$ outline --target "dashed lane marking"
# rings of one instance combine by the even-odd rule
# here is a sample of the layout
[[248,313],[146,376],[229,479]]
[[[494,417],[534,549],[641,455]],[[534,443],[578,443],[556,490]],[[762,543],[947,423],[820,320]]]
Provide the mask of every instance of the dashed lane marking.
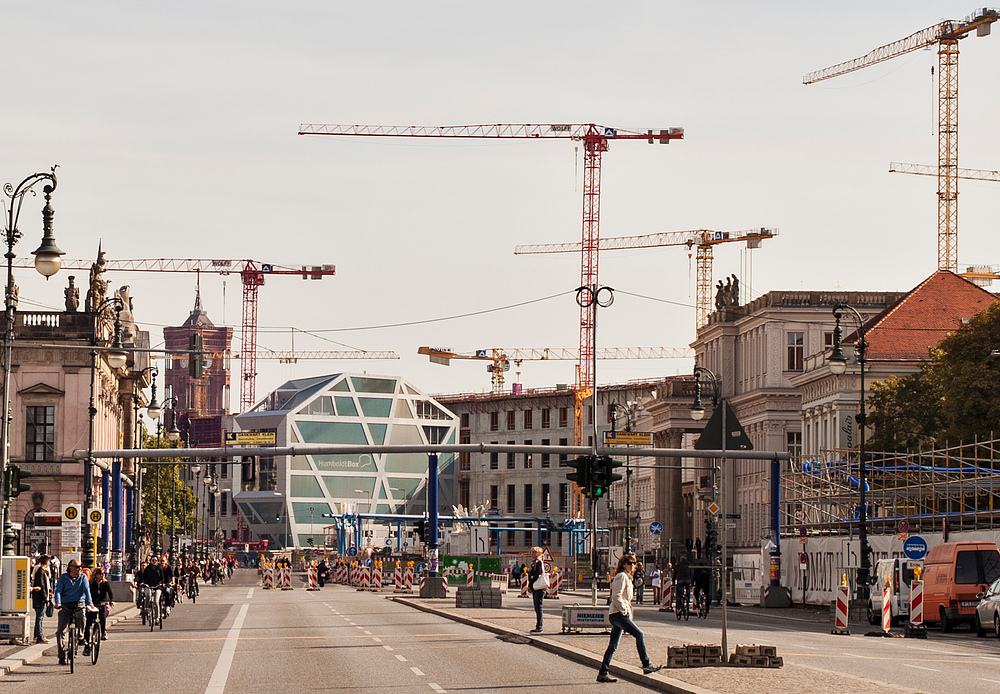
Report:
[[1000,680],[995,680],[984,678],[978,678],[982,681],[986,681],[987,682],[1000,684]]
[[366,629],[363,633],[367,635],[371,635],[371,632],[367,630]]
[[253,594],[254,590],[253,588],[250,588],[247,595],[247,599],[251,599]]
[[396,654],[395,656],[397,660],[399,660],[401,662],[407,662],[407,659],[401,655],[400,654]]
[[225,689],[233,659],[239,635],[249,607],[249,603],[244,603],[241,608],[229,632],[206,690],[206,694],[223,694]]
[[436,692],[440,694],[442,694],[446,692],[446,690],[441,687],[436,683],[428,683],[430,687],[431,688]]
[[410,668],[413,673],[418,676],[425,676],[425,675],[419,668],[411,666]]
[[381,639],[377,637],[373,637],[373,641],[379,643],[381,643]]
[[391,646],[387,645],[383,645],[383,648],[388,651],[392,651],[395,649]]
[[932,668],[904,663],[903,662],[903,666],[912,668],[930,671],[941,672],[941,670],[939,669]]

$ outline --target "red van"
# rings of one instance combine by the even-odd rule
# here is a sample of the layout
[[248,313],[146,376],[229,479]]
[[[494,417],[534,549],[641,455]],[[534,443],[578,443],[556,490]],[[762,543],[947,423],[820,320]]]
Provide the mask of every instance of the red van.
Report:
[[956,542],[939,544],[931,548],[924,562],[924,622],[939,622],[943,631],[948,633],[958,623],[974,624],[978,600],[977,595],[986,591],[989,585],[1000,576],[1000,550],[995,542]]

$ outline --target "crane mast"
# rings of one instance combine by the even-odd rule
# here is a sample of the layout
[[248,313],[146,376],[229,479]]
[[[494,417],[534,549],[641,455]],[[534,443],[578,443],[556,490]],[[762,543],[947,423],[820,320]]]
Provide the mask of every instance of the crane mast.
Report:
[[916,32],[905,38],[879,47],[860,57],[805,75],[802,82],[807,85],[861,69],[934,44],[938,47],[938,268],[957,272],[958,268],[958,126],[958,41],[974,31],[980,37],[990,35],[991,26],[1000,16],[996,9],[982,8],[963,20],[947,20]]

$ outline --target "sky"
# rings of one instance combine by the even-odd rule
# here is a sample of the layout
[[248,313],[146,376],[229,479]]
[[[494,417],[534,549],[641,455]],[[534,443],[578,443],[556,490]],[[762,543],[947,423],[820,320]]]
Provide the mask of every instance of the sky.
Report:
[[[936,270],[937,186],[934,178],[887,173],[890,161],[936,164],[936,50],[920,50],[830,81],[804,87],[802,75],[856,57],[943,20],[965,18],[975,5],[948,1],[562,2],[227,2],[207,0],[162,3],[5,0],[0,11],[0,55],[5,66],[0,103],[0,181],[13,183],[58,163],[54,232],[68,259],[93,259],[100,244],[111,259],[169,258],[248,259],[284,265],[334,264],[338,274],[316,281],[271,276],[259,292],[259,349],[282,350],[304,350],[395,350],[399,361],[258,361],[257,399],[290,378],[346,371],[402,376],[427,393],[485,392],[491,388],[485,362],[457,361],[444,368],[415,353],[424,344],[466,352],[489,348],[577,348],[579,254],[514,256],[515,244],[576,243],[581,237],[583,152],[572,140],[381,139],[298,136],[299,123],[418,125],[589,123],[622,128],[685,128],[685,139],[666,146],[612,141],[602,166],[601,237],[706,228],[727,231],[770,226],[781,233],[750,253],[738,242],[715,247],[715,278],[736,274],[752,299],[772,290],[909,290]],[[604,252],[600,259],[600,283],[615,289],[615,303],[598,314],[597,347],[687,347],[695,338],[694,260],[683,247]],[[960,42],[960,167],[999,169],[1000,35]],[[162,326],[181,325],[194,305],[195,274],[122,273],[109,276],[113,287],[130,284],[137,322],[162,347]],[[1000,183],[960,182],[959,266],[1000,263],[995,205]],[[202,302],[214,323],[234,326],[239,350],[242,291],[238,276],[201,275]],[[691,372],[691,359],[599,361],[596,378],[603,385]],[[61,310],[67,271],[46,282],[30,269],[18,269],[22,310]],[[507,379],[532,388],[573,382],[574,361],[513,365]],[[15,254],[29,259],[41,236],[41,197],[25,201]],[[238,364],[234,362],[232,408],[239,404]]]

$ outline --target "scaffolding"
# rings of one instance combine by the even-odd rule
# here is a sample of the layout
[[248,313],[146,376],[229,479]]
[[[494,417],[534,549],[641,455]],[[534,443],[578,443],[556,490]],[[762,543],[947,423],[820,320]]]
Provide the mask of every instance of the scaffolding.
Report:
[[[866,492],[868,532],[873,534],[928,533],[933,531],[990,530],[1000,528],[1000,438],[944,448],[906,453],[867,453]],[[789,470],[783,477],[782,494],[783,527],[799,533],[804,526],[808,535],[848,535],[857,525],[860,513],[858,453],[857,449],[828,451],[818,456],[795,456],[789,462]],[[900,528],[900,521],[905,521],[909,529]]]

